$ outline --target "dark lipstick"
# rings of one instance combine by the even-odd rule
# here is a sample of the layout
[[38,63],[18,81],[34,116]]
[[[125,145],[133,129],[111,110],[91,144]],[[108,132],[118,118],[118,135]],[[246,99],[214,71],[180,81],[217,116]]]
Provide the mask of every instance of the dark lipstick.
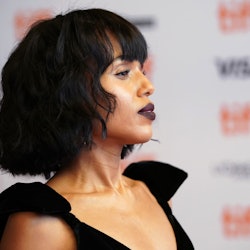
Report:
[[141,116],[142,115],[148,119],[153,121],[154,119],[155,121],[156,116],[154,112],[153,113],[154,109],[154,105],[151,103],[148,104],[138,112]]

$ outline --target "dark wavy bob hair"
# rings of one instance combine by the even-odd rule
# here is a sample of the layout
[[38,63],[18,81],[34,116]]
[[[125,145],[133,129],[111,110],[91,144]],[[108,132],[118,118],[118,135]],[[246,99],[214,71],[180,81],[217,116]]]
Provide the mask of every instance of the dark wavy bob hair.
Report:
[[[0,160],[1,168],[15,175],[22,174],[49,176],[51,172],[55,172],[72,161],[81,149],[90,150],[93,145],[93,134],[94,120],[100,122],[102,129],[102,137],[106,138],[106,122],[110,113],[114,112],[116,105],[115,97],[103,89],[100,83],[100,77],[113,60],[113,49],[110,38],[110,34],[117,40],[121,47],[124,59],[129,61],[136,60],[143,64],[147,57],[147,47],[144,37],[134,25],[116,14],[106,10],[98,9],[90,9],[86,10],[75,10],[63,15],[59,15],[51,19],[41,21],[32,26],[28,33],[11,54],[2,71],[2,82],[3,97],[1,101],[0,120]],[[125,145],[121,154],[121,159],[133,149],[133,145]],[[107,116],[103,118],[99,112],[100,108],[106,111]]]

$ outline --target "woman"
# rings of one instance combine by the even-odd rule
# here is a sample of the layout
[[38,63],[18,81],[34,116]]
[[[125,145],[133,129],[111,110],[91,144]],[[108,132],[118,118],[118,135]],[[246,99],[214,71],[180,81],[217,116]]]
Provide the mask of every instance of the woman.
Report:
[[19,174],[54,176],[45,183],[16,184],[4,191],[0,196],[0,250],[59,249],[69,250],[78,249],[161,249],[193,249],[192,243],[172,214],[168,201],[186,177],[186,173],[167,164],[156,162],[133,163],[122,173],[120,161],[133,149],[133,145],[147,142],[152,137],[152,123],[155,118],[154,106],[149,97],[154,91],[154,87],[145,75],[143,65],[147,57],[147,48],[145,40],[136,27],[118,15],[102,9],[77,10],[34,25],[11,55],[3,69],[2,74],[3,97],[0,115],[1,166],[14,175]]

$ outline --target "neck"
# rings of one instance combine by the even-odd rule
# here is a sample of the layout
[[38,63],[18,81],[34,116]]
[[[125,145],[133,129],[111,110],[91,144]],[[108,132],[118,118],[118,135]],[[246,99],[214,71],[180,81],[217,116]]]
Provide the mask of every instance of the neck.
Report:
[[[63,188],[65,190],[71,190],[71,192],[82,192],[89,193],[96,192],[113,191],[118,192],[122,189],[123,185],[122,177],[121,158],[120,156],[122,147],[113,148],[103,147],[95,145],[90,151],[83,150],[68,167],[57,173],[54,178],[52,178],[48,185],[53,185],[57,179],[59,181],[56,183],[62,183],[62,185],[59,189]],[[61,189],[59,192],[63,192]]]

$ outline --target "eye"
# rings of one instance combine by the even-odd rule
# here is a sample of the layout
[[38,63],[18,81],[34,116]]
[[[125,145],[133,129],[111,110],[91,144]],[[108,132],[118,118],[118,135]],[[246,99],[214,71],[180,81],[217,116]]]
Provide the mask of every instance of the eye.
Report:
[[127,77],[130,71],[131,70],[126,70],[119,72],[115,74],[118,78],[123,79]]

